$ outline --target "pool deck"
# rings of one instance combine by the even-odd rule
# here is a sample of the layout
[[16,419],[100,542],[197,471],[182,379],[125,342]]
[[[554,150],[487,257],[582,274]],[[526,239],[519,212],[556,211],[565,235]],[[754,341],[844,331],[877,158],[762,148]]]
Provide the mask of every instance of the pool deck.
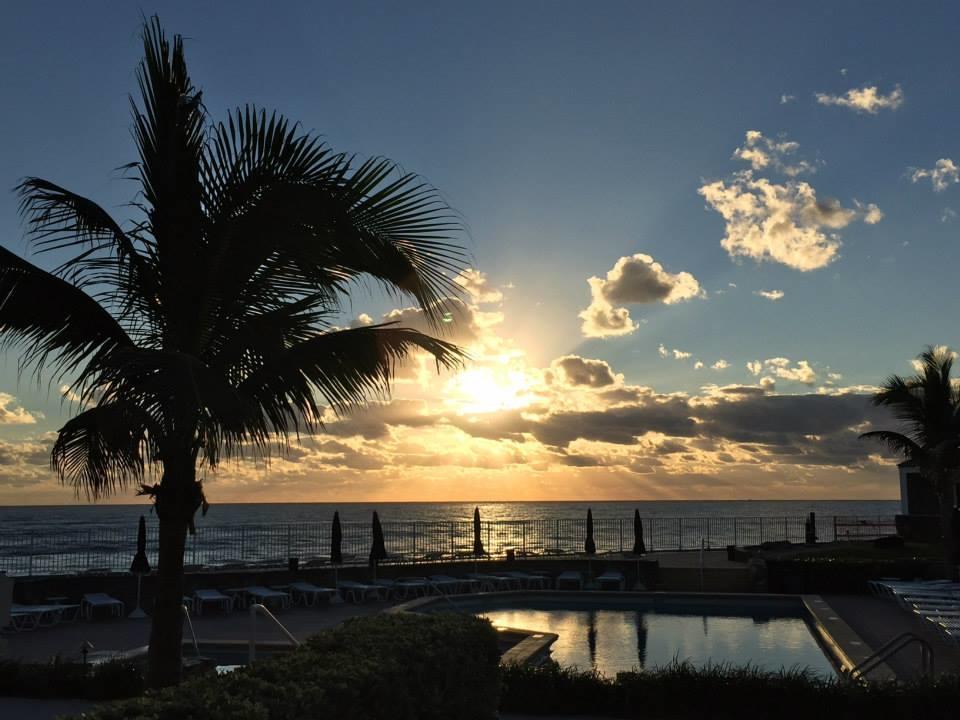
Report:
[[[150,619],[126,619],[66,622],[50,628],[40,628],[7,636],[7,657],[33,661],[42,661],[57,655],[66,658],[77,658],[83,642],[92,642],[96,651],[123,651],[148,645]],[[376,614],[392,606],[394,602],[370,602],[361,604],[344,603],[314,608],[295,608],[274,611],[277,618],[296,638],[301,640],[319,631],[337,626],[348,618]],[[208,614],[201,616],[192,616],[192,620],[197,637],[202,641],[247,640],[250,635],[250,617],[246,612],[237,611],[229,614]],[[284,641],[282,634],[266,619],[257,617],[257,641]],[[188,639],[189,635],[185,626],[183,638]]]
[[[892,601],[867,595],[824,595],[821,599],[826,605],[817,613],[841,649],[854,661],[864,658],[891,638],[905,632],[911,632],[926,640],[933,649],[937,674],[960,674],[960,644],[951,641],[928,623],[902,609]],[[120,651],[144,646],[148,643],[150,620],[121,619],[117,620],[77,621],[7,636],[6,656],[25,660],[42,661],[57,655],[66,658],[77,658],[82,643],[91,642],[97,651]],[[313,608],[295,608],[276,612],[278,619],[299,639],[338,625],[348,618],[375,614],[400,605],[394,602],[372,602],[361,604],[339,604]],[[192,618],[198,639],[213,641],[249,639],[251,618],[244,612],[234,612],[226,615],[212,614]],[[887,664],[894,675],[903,679],[917,677],[920,671],[920,652],[918,646],[911,646],[890,659]],[[257,636],[260,641],[283,641],[281,633],[262,617],[257,619]]]

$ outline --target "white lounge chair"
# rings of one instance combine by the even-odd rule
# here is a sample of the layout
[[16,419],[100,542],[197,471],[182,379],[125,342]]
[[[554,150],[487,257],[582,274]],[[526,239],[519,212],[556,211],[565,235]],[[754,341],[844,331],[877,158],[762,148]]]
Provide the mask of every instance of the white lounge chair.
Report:
[[440,575],[430,575],[431,580],[438,583],[447,583],[449,588],[454,586],[448,583],[455,583],[456,592],[473,592],[479,590],[481,584],[477,581],[469,578],[459,578],[442,574]]
[[503,571],[502,574],[518,581],[524,586],[529,589],[547,589],[549,580],[546,576],[532,574],[520,571]]
[[337,590],[332,588],[322,587],[306,582],[294,582],[289,585],[290,591],[294,601],[306,606],[315,606],[320,599],[330,599],[337,594]]
[[442,594],[454,593],[463,591],[465,585],[469,589],[471,585],[474,581],[455,578],[444,575],[432,575],[427,578],[432,587]]
[[337,587],[344,599],[356,603],[362,602],[369,598],[377,600],[384,599],[387,593],[385,588],[375,585],[360,583],[354,581],[340,580]]
[[192,603],[194,611],[197,615],[202,615],[204,604],[212,605],[225,612],[230,612],[234,606],[234,598],[215,589],[198,589],[193,592]]
[[104,593],[90,593],[84,595],[81,604],[81,612],[86,619],[92,619],[95,609],[106,609],[110,612],[111,616],[118,617],[123,617],[125,614],[125,603]]
[[612,589],[621,591],[625,589],[625,578],[622,572],[615,571],[607,571],[596,577],[596,582],[599,589],[604,590]]
[[564,571],[557,577],[555,586],[557,590],[570,589],[570,586],[577,590],[583,590],[584,581],[583,580],[583,575],[578,571]]
[[494,590],[508,590],[522,587],[522,581],[503,574],[477,573],[466,573],[466,577],[478,581],[480,584],[481,589]]
[[273,589],[263,586],[246,586],[243,590],[247,598],[261,604],[267,605],[273,602],[278,603],[281,608],[289,608],[291,601],[291,597],[289,593]]

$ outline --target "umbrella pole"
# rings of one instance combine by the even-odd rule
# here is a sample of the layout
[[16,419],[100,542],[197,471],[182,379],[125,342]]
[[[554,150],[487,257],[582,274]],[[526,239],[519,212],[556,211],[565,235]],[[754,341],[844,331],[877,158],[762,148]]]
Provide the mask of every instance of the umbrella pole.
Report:
[[127,617],[134,619],[142,619],[148,617],[141,607],[141,590],[142,574],[138,573],[137,576],[137,594],[136,609]]
[[[342,604],[344,601],[339,592],[335,592],[330,601],[331,604]],[[334,588],[337,589],[338,587],[338,567],[334,565]]]

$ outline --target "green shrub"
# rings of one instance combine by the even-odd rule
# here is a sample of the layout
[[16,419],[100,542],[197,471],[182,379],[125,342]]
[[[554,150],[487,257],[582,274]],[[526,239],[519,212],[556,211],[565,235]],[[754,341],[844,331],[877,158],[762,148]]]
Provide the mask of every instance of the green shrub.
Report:
[[283,654],[223,676],[208,675],[188,680],[176,688],[148,693],[143,697],[98,708],[84,716],[85,720],[165,720],[201,718],[215,720],[300,720],[304,718],[329,717],[344,720],[491,720],[496,714],[499,697],[499,655],[496,633],[488,621],[470,616],[396,614],[353,619],[334,630],[318,634],[294,652]]
[[62,661],[57,658],[48,663],[24,663],[6,660],[0,661],[0,696],[40,697],[47,698],[83,698],[93,700],[127,698],[141,694],[144,690],[144,679],[140,668],[130,661],[112,661],[107,663],[86,665]]
[[634,719],[753,718],[775,717],[779,720],[808,720],[817,716],[834,720],[888,720],[916,717],[932,720],[955,718],[960,697],[960,678],[954,676],[942,678],[934,682],[851,684],[834,679],[823,679],[800,672],[767,672],[754,667],[717,666],[698,668],[688,663],[677,663],[648,671],[621,673],[611,680],[596,673],[561,668],[554,662],[538,667],[509,667],[503,669],[502,711],[535,714],[584,714]]

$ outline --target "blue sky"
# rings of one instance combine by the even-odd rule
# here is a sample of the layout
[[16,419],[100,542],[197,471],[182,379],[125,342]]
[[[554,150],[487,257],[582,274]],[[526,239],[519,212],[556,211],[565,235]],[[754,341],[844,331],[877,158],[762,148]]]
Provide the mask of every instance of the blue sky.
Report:
[[[118,3],[20,3],[0,10],[0,67],[6,112],[0,115],[0,187],[11,188],[25,175],[39,175],[94,198],[122,217],[133,186],[111,170],[133,159],[127,92],[133,92],[140,13],[158,12],[168,31],[185,34],[192,74],[214,119],[243,102],[277,109],[325,136],[336,149],[391,157],[438,187],[468,223],[475,265],[503,298],[482,308],[497,315],[496,340],[524,353],[526,368],[545,368],[565,354],[606,362],[623,384],[697,396],[705,385],[758,385],[765,377],[778,395],[801,395],[876,384],[890,372],[910,372],[909,360],[927,344],[957,345],[955,277],[960,200],[955,171],[945,165],[938,192],[929,171],[960,154],[956,125],[960,63],[955,41],[960,11],[951,3],[925,3],[921,12],[902,3],[852,2],[792,6],[770,3],[284,3],[281,11],[267,12],[263,3],[234,2],[228,14],[216,3],[161,3],[155,7]],[[732,233],[701,190],[719,181],[741,201],[762,182],[781,188],[789,211],[833,248],[832,259],[812,269],[726,251],[720,242]],[[587,338],[579,314],[592,303],[588,277],[604,278],[620,259],[648,255],[638,266],[672,283],[680,272],[692,275],[698,290],[687,299],[633,301],[644,288],[615,290],[637,327],[632,333]],[[0,438],[42,446],[42,433],[58,427],[60,398],[17,378],[12,354],[0,372],[0,389],[38,422],[0,425]],[[24,249],[14,194],[0,193],[0,240],[9,248]],[[650,488],[614,462],[602,466],[623,481],[607,494],[645,493]],[[733,153],[748,148],[747,131],[758,131],[767,165],[756,168]],[[878,467],[855,493],[888,496],[894,491]],[[811,189],[825,214],[816,222],[799,207],[798,182]],[[27,484],[0,494],[0,500],[60,497]],[[391,308],[380,298],[355,297],[354,309],[375,316]],[[378,491],[358,484],[343,492],[361,500]],[[756,215],[732,234],[758,228],[768,216]],[[702,480],[699,496],[712,496],[702,468],[692,473]],[[867,89],[874,88],[881,105],[862,104]],[[713,497],[733,494],[718,478]],[[781,291],[779,301],[758,296],[758,291]],[[826,492],[814,484],[797,492]]]

